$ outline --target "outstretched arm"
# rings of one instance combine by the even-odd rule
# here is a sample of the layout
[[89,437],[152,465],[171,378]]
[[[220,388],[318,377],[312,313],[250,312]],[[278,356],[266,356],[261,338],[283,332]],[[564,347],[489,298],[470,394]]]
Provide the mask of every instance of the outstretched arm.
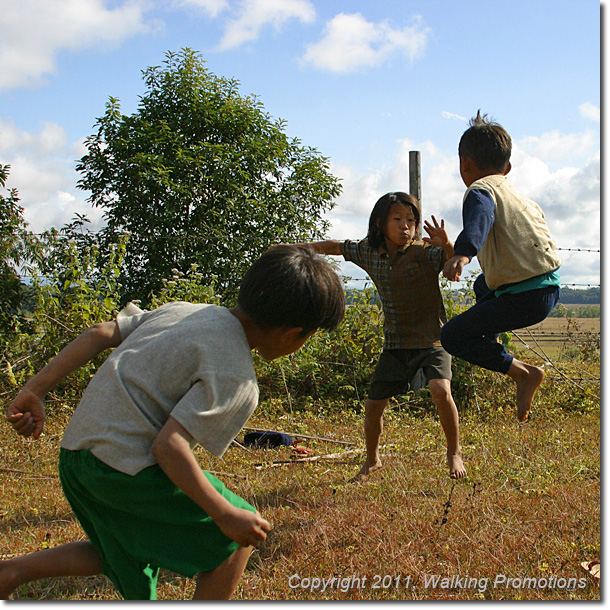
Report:
[[[342,242],[338,240],[321,240],[323,241],[309,242],[297,243],[293,245],[307,248],[319,254],[332,255],[341,255],[342,253],[341,246]],[[271,248],[276,246],[271,246]]]
[[342,242],[338,240],[325,240],[321,241],[296,244],[308,248],[319,254],[332,255],[341,255],[342,253],[341,246]]
[[107,348],[115,347],[119,345],[121,341],[120,332],[116,321],[112,321],[94,325],[84,331],[63,349],[42,369],[25,384],[16,398],[12,401],[7,410],[6,416],[16,432],[21,435],[38,439],[43,430],[45,418],[44,405],[44,398],[47,392],[55,386],[59,381],[91,360]]
[[452,281],[460,281],[464,268],[482,248],[495,221],[495,202],[490,193],[484,189],[474,189],[469,191],[463,205],[463,220],[464,228],[455,241],[454,254],[446,263],[443,272],[444,276]]

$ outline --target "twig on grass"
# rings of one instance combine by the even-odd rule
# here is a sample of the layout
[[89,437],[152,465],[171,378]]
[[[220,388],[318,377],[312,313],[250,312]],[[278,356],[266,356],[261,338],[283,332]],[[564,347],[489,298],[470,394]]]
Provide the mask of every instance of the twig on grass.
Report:
[[47,526],[60,523],[73,524],[75,520],[62,519],[58,519],[35,521],[29,521],[22,513],[22,521],[9,523],[7,524],[7,528],[20,528],[25,525],[29,527],[35,526],[33,527]]
[[216,476],[225,476],[234,478],[247,479],[246,475],[242,475],[234,473],[229,473],[217,471],[209,470],[205,471],[209,473]]
[[53,475],[49,474],[43,475],[38,475],[25,471],[16,469],[0,467],[0,472],[4,472],[14,474],[26,475],[28,478],[35,479],[57,479],[59,475]]
[[311,462],[326,459],[337,459],[349,455],[363,452],[365,449],[354,449],[336,453],[305,457],[303,458],[299,458],[288,460],[281,460],[275,461],[269,464],[255,464],[255,470],[261,470],[265,468],[273,468],[290,464],[298,463]]
[[456,485],[456,481],[454,481],[451,488],[448,499],[444,505],[444,509],[443,514],[440,525],[442,526],[448,522],[448,516],[450,509],[452,506],[452,502],[451,502],[454,490]]
[[279,366],[283,381],[285,389],[287,394],[290,412],[292,415],[293,411],[292,406],[292,401],[291,394],[289,390],[284,371],[282,366],[280,362]]
[[247,452],[247,453],[254,454],[254,452],[241,443],[235,439],[232,442],[243,450]]

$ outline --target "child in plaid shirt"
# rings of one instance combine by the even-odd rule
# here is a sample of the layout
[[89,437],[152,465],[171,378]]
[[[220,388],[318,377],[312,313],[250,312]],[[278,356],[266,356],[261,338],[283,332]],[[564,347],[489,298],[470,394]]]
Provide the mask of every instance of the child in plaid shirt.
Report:
[[397,192],[384,195],[377,202],[370,216],[368,237],[358,242],[329,240],[299,244],[321,254],[342,256],[365,270],[373,281],[381,298],[384,314],[384,347],[370,384],[369,395],[365,405],[365,418],[364,429],[367,453],[365,462],[355,477],[354,482],[365,482],[370,474],[382,466],[379,451],[380,438],[383,427],[383,413],[391,397],[405,393],[418,370],[423,370],[447,440],[447,458],[451,478],[458,479],[466,476],[459,441],[459,415],[451,393],[451,356],[441,347],[440,330],[446,319],[438,278],[446,261],[453,256],[453,244],[449,241],[442,219],[440,226],[432,216],[433,225],[426,221],[425,228],[430,237],[421,240],[420,235],[420,212],[417,200],[407,193]]

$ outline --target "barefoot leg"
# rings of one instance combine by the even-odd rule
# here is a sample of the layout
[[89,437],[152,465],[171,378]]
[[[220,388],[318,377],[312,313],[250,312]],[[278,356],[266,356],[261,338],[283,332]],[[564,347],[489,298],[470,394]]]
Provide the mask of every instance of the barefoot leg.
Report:
[[466,477],[467,473],[462,460],[462,456],[459,441],[459,415],[451,393],[451,388],[450,381],[446,379],[431,379],[429,382],[429,387],[432,399],[436,406],[439,414],[439,418],[446,438],[447,446],[447,460],[451,479],[460,479]]
[[527,421],[534,396],[545,376],[545,372],[543,368],[528,364],[514,359],[507,374],[516,382],[517,388],[516,398],[517,408],[517,417],[519,421]]
[[383,413],[389,401],[388,399],[378,400],[368,399],[365,405],[365,416],[364,429],[366,449],[366,459],[360,470],[351,481],[359,484],[367,481],[370,474],[379,469],[382,465],[379,454],[380,437],[383,429]]
[[22,556],[0,562],[0,599],[6,599],[13,590],[24,583],[44,578],[68,576],[86,576],[98,574],[102,572],[101,558],[89,540],[80,542],[74,542]]

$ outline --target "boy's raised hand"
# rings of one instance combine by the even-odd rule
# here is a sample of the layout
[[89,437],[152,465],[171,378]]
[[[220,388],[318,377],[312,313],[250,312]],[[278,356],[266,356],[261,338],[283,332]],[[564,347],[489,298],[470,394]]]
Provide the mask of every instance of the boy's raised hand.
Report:
[[24,387],[16,398],[12,401],[7,410],[6,417],[9,422],[17,434],[28,437],[31,436],[35,439],[38,439],[43,431],[45,419],[44,402],[38,395]]
[[441,219],[440,226],[433,214],[431,217],[433,224],[426,220],[424,223],[424,228],[430,237],[423,237],[423,241],[435,246],[442,247],[449,243],[449,239],[445,227],[444,219]]

